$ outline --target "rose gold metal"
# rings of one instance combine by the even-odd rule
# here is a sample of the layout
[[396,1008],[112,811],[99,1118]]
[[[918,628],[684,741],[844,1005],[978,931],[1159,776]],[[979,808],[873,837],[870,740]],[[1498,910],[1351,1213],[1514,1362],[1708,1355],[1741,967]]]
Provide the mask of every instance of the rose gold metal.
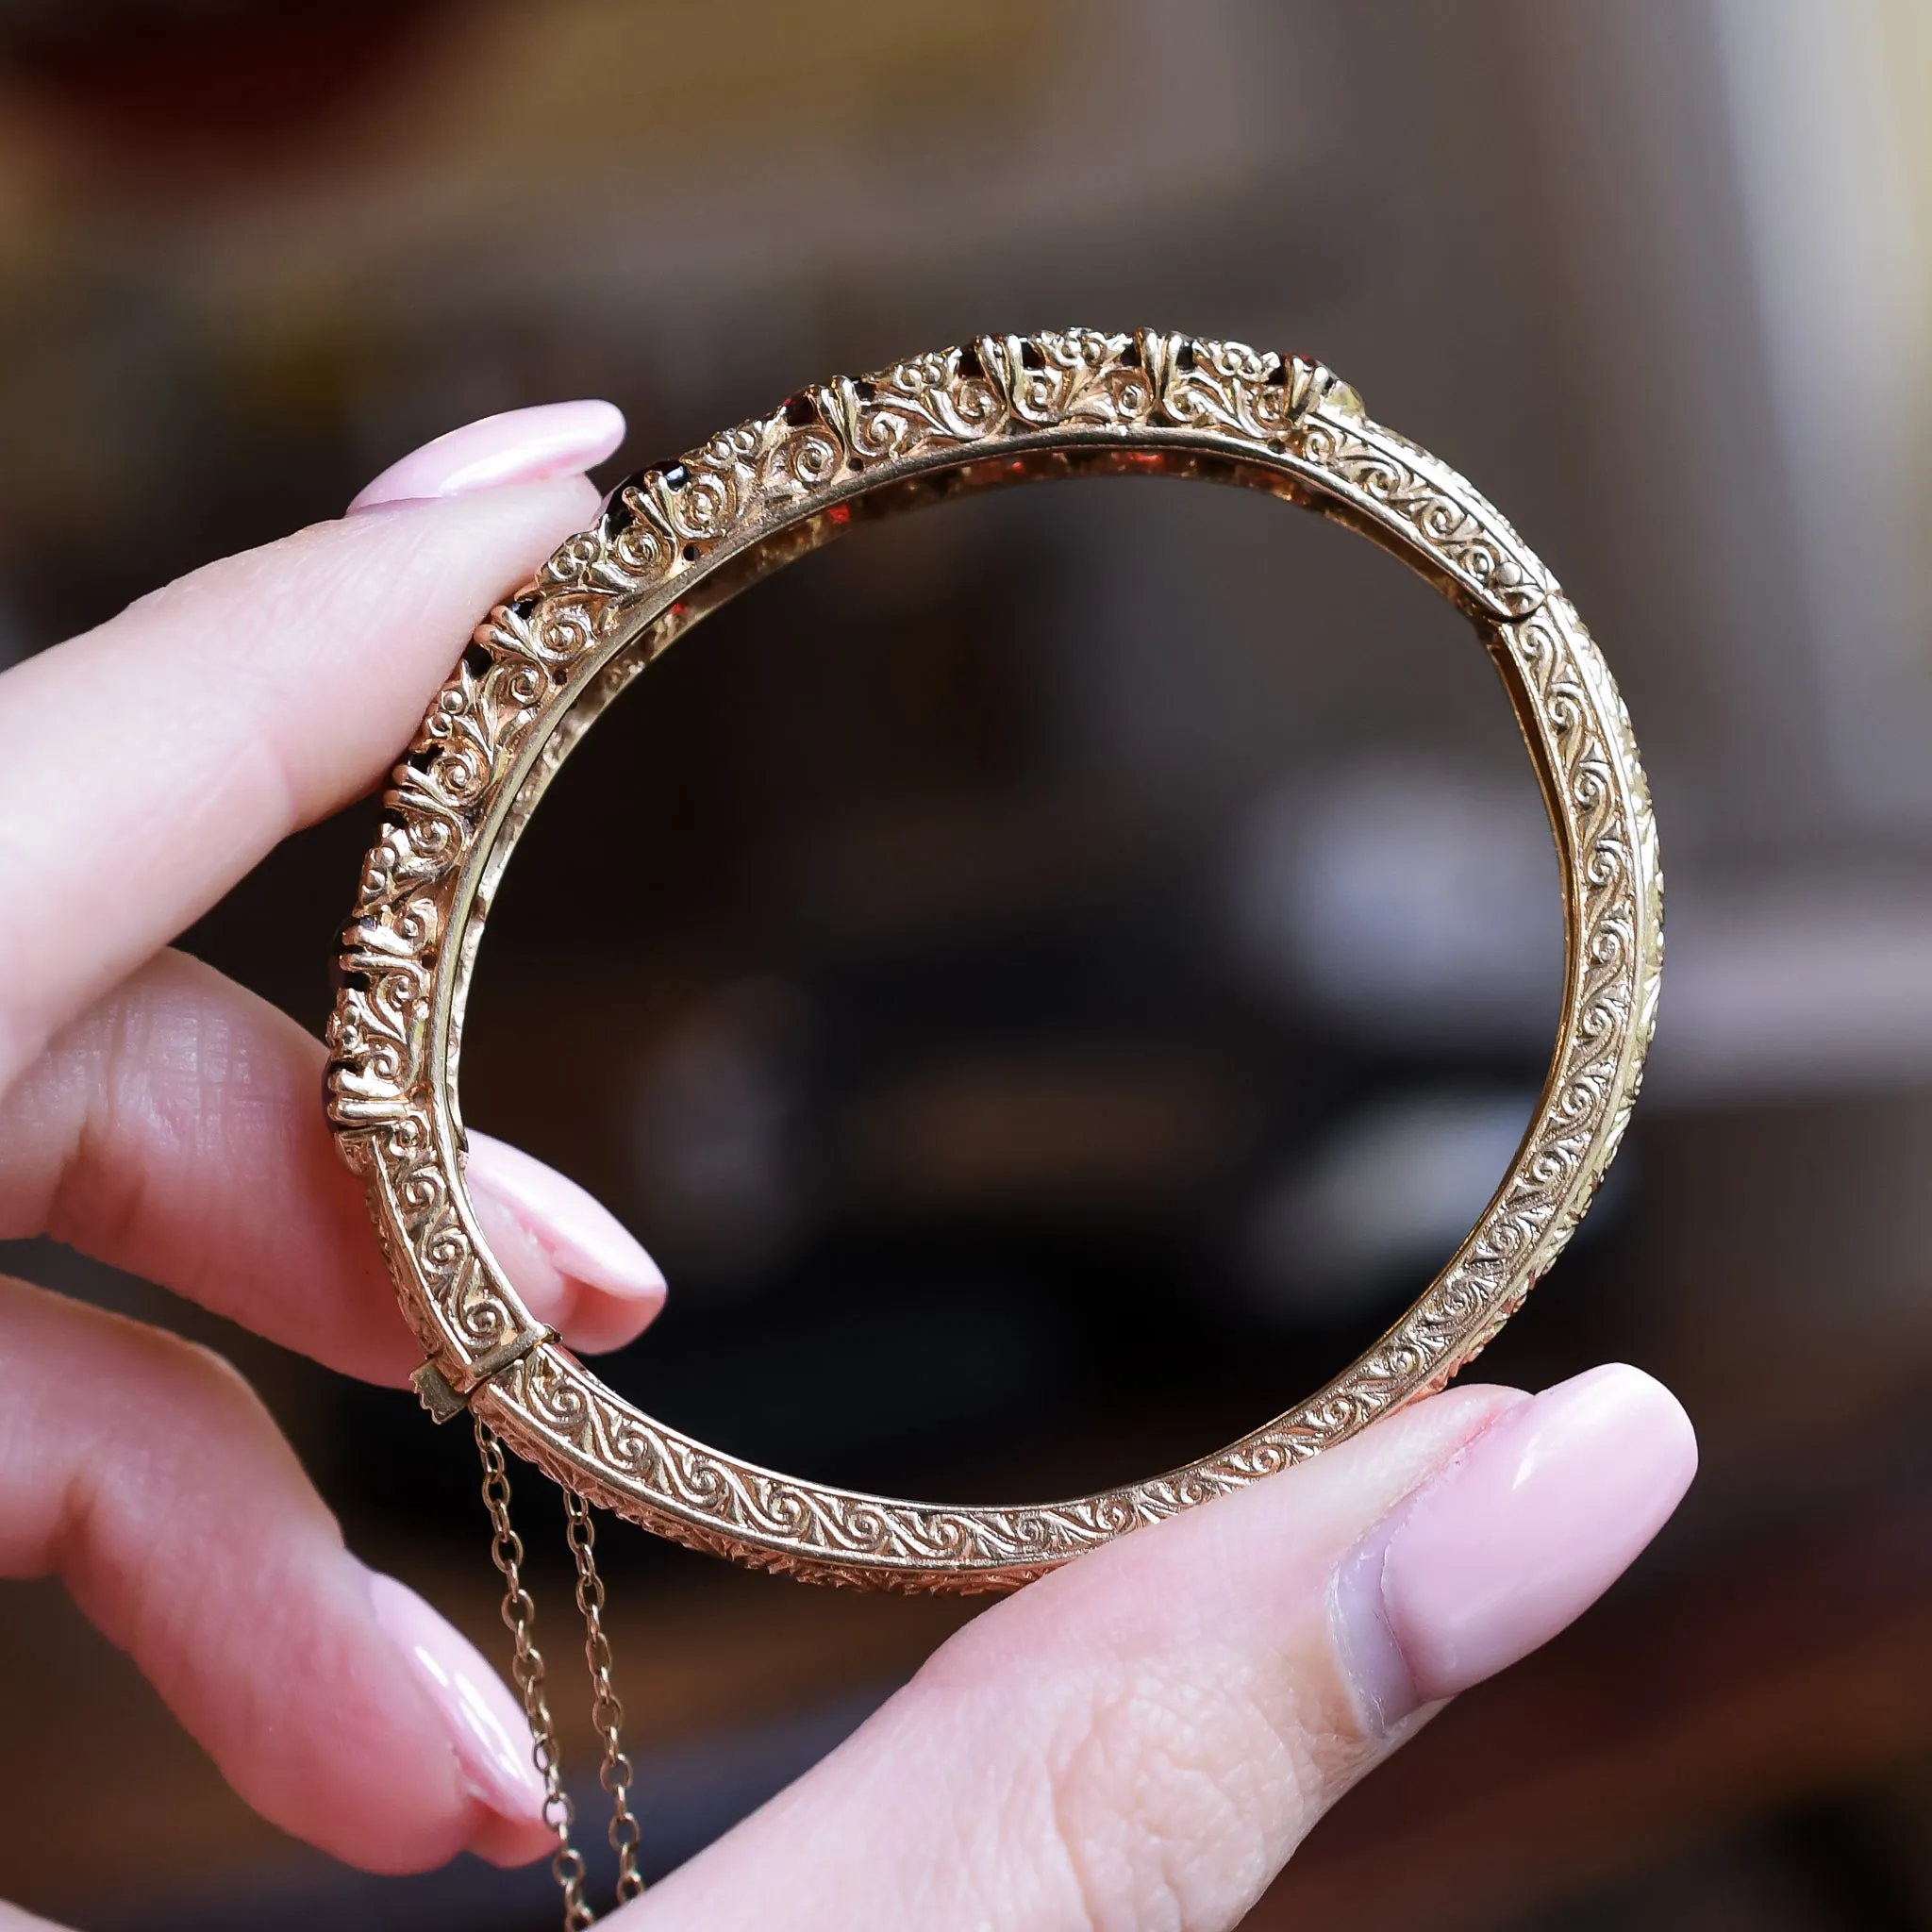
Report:
[[[1551,575],[1497,511],[1455,471],[1367,417],[1358,395],[1318,362],[1176,334],[1074,332],[991,337],[812,389],[615,490],[597,524],[558,549],[533,582],[482,623],[399,766],[340,954],[343,983],[330,1027],[329,1116],[344,1158],[360,1175],[403,1307],[428,1356],[417,1384],[433,1411],[470,1407],[504,1442],[579,1495],[686,1543],[814,1580],[876,1588],[973,1591],[1011,1588],[1112,1538],[1307,1458],[1448,1379],[1484,1347],[1568,1241],[1614,1153],[1638,1091],[1661,969],[1661,889],[1654,818],[1627,716],[1600,652]],[[689,626],[757,579],[867,519],[999,485],[1092,473],[1166,475],[1257,487],[1368,534],[1468,613],[1500,674],[1542,787],[1563,869],[1567,961],[1557,1041],[1541,1096],[1515,1159],[1472,1231],[1407,1315],[1314,1396],[1224,1449],[1155,1478],[1062,1503],[979,1507],[942,1507],[872,1496],[779,1475],[697,1442],[625,1403],[529,1316],[487,1246],[466,1193],[457,1083],[461,1020],[483,924],[518,836],[576,739],[628,682]]]

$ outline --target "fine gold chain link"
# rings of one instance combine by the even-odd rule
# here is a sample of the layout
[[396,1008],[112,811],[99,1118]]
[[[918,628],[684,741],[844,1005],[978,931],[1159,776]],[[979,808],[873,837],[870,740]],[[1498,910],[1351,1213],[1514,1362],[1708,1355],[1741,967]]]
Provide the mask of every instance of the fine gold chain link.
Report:
[[564,1902],[564,1932],[581,1932],[596,1919],[584,1898],[585,1862],[570,1840],[575,1808],[562,1782],[555,1729],[544,1690],[544,1662],[533,1640],[535,1607],[520,1577],[525,1552],[509,1518],[510,1490],[502,1444],[482,1419],[475,1418],[475,1433],[484,1470],[481,1492],[492,1524],[492,1558],[506,1584],[501,1614],[514,1640],[513,1677],[523,1701],[534,1741],[533,1760],[545,1785],[543,1816],[558,1840],[550,1864]]
[[600,1782],[612,1802],[608,1839],[618,1857],[617,1899],[620,1905],[641,1895],[645,1889],[637,1856],[641,1827],[628,1804],[633,1767],[622,1745],[623,1708],[612,1685],[612,1651],[604,1627],[605,1586],[596,1567],[594,1552],[595,1529],[591,1505],[568,1487],[564,1491],[568,1540],[577,1571],[576,1599],[586,1628],[585,1654],[593,1687],[592,1718],[604,1745]]

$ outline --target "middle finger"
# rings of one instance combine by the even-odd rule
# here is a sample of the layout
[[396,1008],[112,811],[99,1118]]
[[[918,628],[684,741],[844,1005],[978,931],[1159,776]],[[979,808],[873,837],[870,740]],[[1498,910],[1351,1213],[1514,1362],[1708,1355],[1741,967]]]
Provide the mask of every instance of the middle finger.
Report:
[[[170,1288],[274,1341],[346,1373],[390,1384],[404,1380],[422,1356],[401,1315],[364,1213],[361,1184],[337,1161],[318,1101],[324,1048],[276,1009],[185,955],[165,951],[66,1029],[0,1101],[0,1239],[49,1234],[103,1260]],[[608,1349],[635,1337],[661,1307],[665,1285],[649,1257],[608,1211],[561,1175],[484,1136],[473,1134],[468,1180],[482,1231],[532,1313],[582,1350]]]

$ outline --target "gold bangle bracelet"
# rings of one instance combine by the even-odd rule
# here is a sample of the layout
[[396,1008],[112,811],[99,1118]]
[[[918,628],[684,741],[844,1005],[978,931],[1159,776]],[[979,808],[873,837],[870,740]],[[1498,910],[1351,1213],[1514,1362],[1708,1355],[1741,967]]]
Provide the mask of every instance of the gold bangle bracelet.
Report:
[[[530,585],[482,623],[397,769],[339,958],[343,979],[329,1029],[328,1113],[342,1157],[359,1174],[403,1310],[427,1354],[415,1386],[441,1418],[469,1407],[505,1444],[582,1496],[687,1544],[815,1580],[875,1588],[972,1591],[1010,1588],[1114,1537],[1306,1459],[1454,1375],[1496,1332],[1567,1242],[1613,1156],[1637,1092],[1653,1022],[1661,959],[1661,889],[1654,820],[1627,715],[1599,650],[1550,575],[1501,516],[1451,468],[1366,417],[1359,396],[1318,363],[1179,334],[1074,332],[993,337],[814,388],[615,490],[595,526],[561,545]],[[770,1473],[698,1442],[624,1402],[530,1317],[483,1240],[467,1194],[457,1077],[460,1026],[484,921],[519,835],[575,740],[626,684],[684,630],[757,579],[867,519],[991,486],[1089,474],[1154,474],[1240,484],[1286,498],[1367,534],[1433,583],[1473,619],[1501,675],[1541,781],[1563,870],[1567,959],[1558,1036],[1543,1090],[1513,1163],[1472,1231],[1407,1315],[1317,1394],[1228,1447],[1167,1474],[1067,1502],[1012,1507],[944,1507],[872,1496]]]

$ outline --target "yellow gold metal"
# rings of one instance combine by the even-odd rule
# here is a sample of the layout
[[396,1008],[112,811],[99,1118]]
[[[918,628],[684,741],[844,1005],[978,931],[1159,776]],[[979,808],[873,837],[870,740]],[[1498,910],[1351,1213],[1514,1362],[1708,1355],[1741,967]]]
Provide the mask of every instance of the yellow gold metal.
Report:
[[467,1407],[467,1397],[454,1390],[434,1361],[425,1361],[410,1374],[410,1382],[432,1420],[440,1424],[450,1421],[464,1413]]
[[590,1504],[567,1487],[563,1491],[567,1522],[567,1536],[576,1571],[576,1601],[586,1627],[585,1657],[592,1685],[592,1722],[604,1747],[599,1781],[611,1801],[611,1817],[607,1835],[618,1859],[617,1898],[620,1906],[641,1894],[645,1888],[637,1859],[640,1826],[628,1805],[633,1768],[622,1745],[623,1707],[614,1690],[612,1652],[604,1625],[607,1592],[596,1566],[594,1521]]
[[573,1843],[574,1804],[563,1786],[555,1727],[546,1699],[544,1661],[534,1641],[535,1607],[521,1579],[525,1550],[509,1519],[510,1489],[501,1443],[480,1415],[475,1419],[475,1434],[484,1472],[481,1491],[492,1526],[492,1558],[506,1584],[501,1615],[513,1639],[512,1674],[525,1708],[533,1741],[533,1761],[545,1786],[543,1818],[558,1840],[550,1864],[562,1897],[564,1932],[578,1932],[594,1923],[594,1914],[584,1899],[585,1862]]
[[[484,621],[399,767],[340,955],[344,980],[330,1027],[329,1114],[342,1157],[358,1173],[407,1315],[446,1392],[572,1491],[691,1545],[816,1580],[866,1587],[970,1591],[1011,1588],[1119,1535],[1306,1459],[1448,1379],[1487,1343],[1557,1257],[1587,1208],[1626,1125],[1651,1035],[1661,960],[1661,889],[1654,819],[1628,718],[1601,654],[1560,589],[1503,517],[1454,470],[1366,416],[1359,396],[1319,363],[1179,334],[1074,332],[992,337],[814,388],[615,491],[596,525],[560,546],[529,586]],[[1086,474],[1158,474],[1257,487],[1365,533],[1424,576],[1470,615],[1503,680],[1540,778],[1562,865],[1568,955],[1557,1039],[1543,1091],[1515,1159],[1474,1228],[1409,1312],[1317,1394],[1228,1447],[1164,1475],[1067,1502],[1012,1507],[941,1507],[870,1496],[769,1473],[694,1441],[627,1405],[531,1320],[482,1238],[465,1190],[457,1082],[461,1021],[483,924],[517,838],[574,742],[620,691],[682,631],[752,582],[866,519],[997,485]]]

